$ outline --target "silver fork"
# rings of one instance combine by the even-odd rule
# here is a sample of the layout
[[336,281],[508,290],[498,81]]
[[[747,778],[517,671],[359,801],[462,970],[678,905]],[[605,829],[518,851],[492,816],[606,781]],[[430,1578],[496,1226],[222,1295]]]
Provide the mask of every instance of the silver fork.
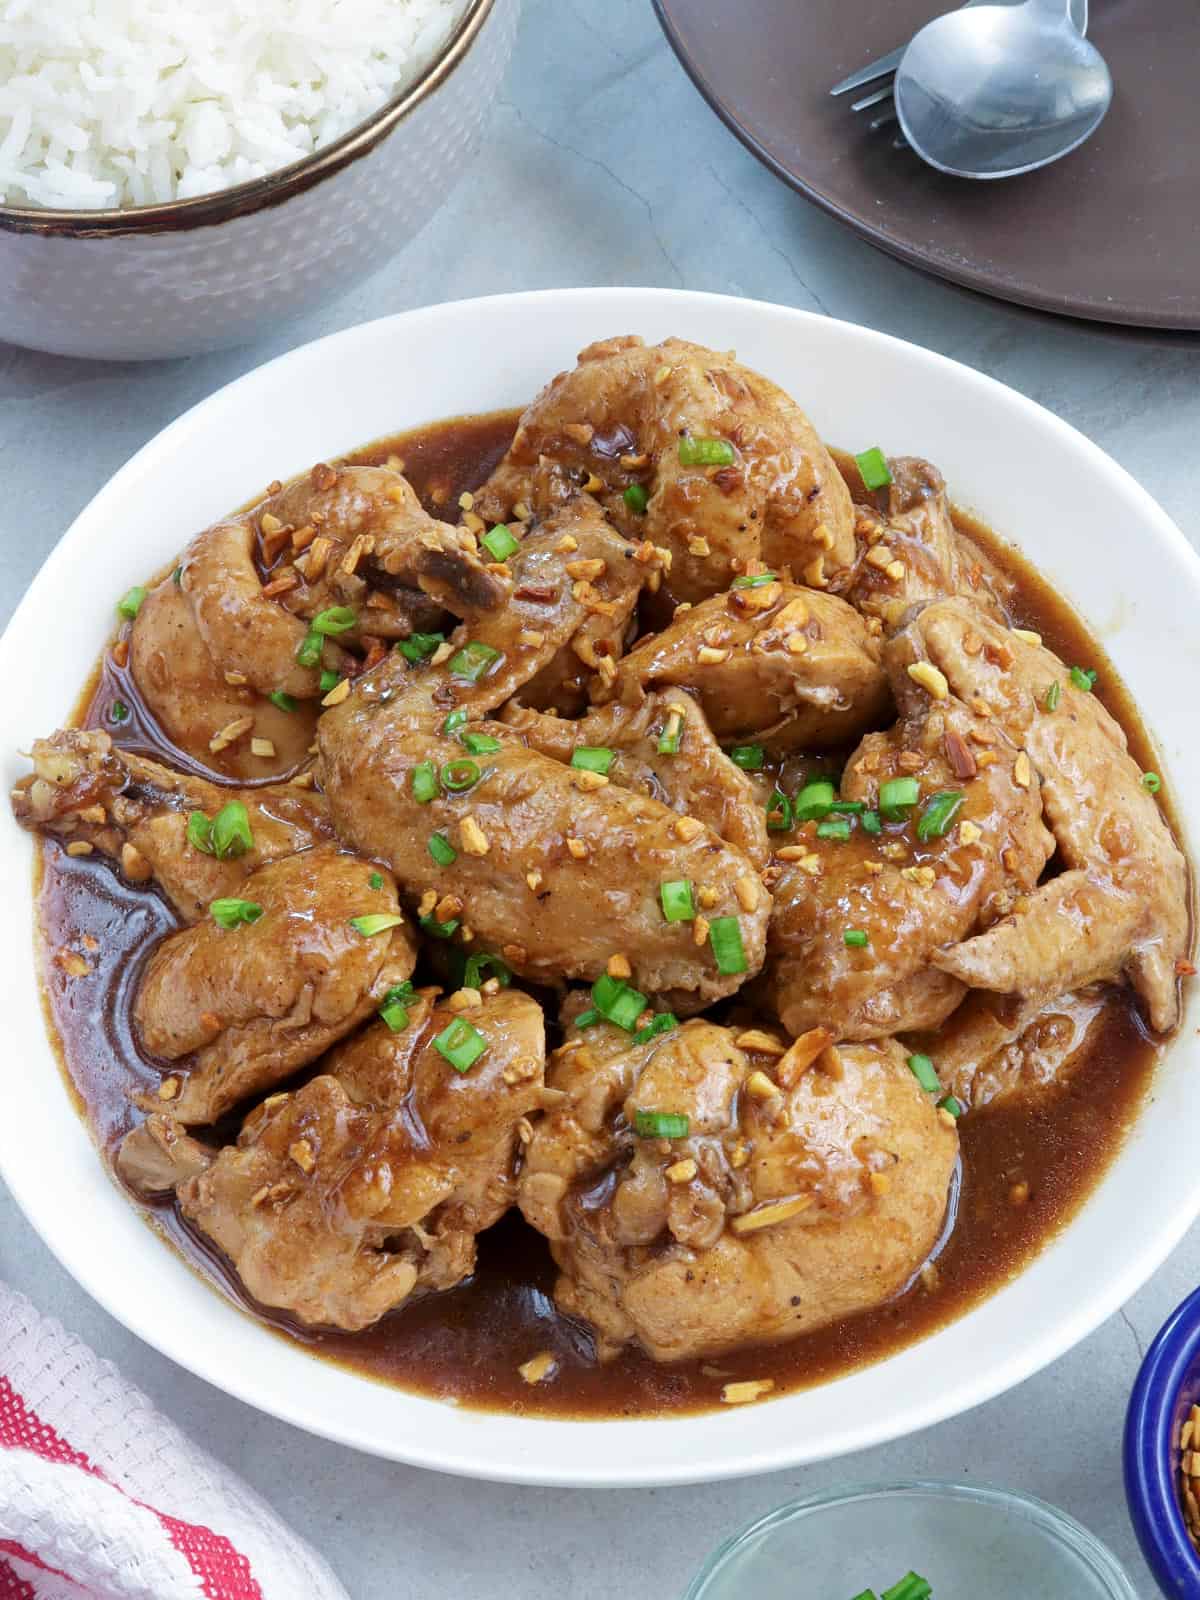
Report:
[[[839,96],[884,78],[888,80],[881,87],[851,103],[851,112],[867,111],[877,106],[885,108],[869,122],[870,131],[878,131],[897,121],[892,99],[894,75],[907,48],[906,43],[848,76],[832,87],[830,95]],[[1070,0],[1071,20],[1082,35],[1086,36],[1088,24],[1088,0]],[[1020,0],[964,0],[963,9],[980,4],[1016,4]],[[896,149],[909,149],[907,140],[900,133],[891,141]]]

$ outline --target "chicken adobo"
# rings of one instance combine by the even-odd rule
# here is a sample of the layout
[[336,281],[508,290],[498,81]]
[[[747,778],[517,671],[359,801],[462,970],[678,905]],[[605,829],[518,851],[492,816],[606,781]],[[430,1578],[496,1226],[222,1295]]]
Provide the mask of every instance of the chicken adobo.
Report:
[[178,528],[178,560],[119,600],[120,627],[73,727],[31,730],[31,770],[12,790],[13,815],[41,838],[40,915],[49,1001],[68,1068],[117,1176],[178,1246],[266,1320],[347,1363],[442,1395],[541,1411],[636,1414],[763,1398],[915,1339],[1004,1280],[1069,1216],[1120,1141],[1191,972],[1190,878],[1138,723],[1093,640],[1029,568],[954,511],[937,468],[915,457],[838,456],[788,394],[735,359],[680,340],[610,339],[590,347],[521,413],[435,424],[310,471],[208,529]]

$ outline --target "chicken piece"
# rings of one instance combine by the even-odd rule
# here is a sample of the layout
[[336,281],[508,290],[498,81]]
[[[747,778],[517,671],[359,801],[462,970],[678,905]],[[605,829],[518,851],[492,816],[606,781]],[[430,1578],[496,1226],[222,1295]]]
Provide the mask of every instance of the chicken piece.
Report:
[[613,682],[593,686],[593,698],[636,704],[642,694],[654,688],[685,687],[697,696],[714,735],[723,742],[755,740],[777,755],[847,742],[884,718],[891,702],[878,643],[854,608],[834,596],[771,580],[751,587],[737,587],[680,613],[662,633],[642,640],[621,662]]
[[[202,640],[223,674],[231,671],[262,696],[279,690],[302,700],[319,695],[321,665],[303,666],[296,658],[311,619],[331,605],[347,606],[357,614],[354,625],[337,636],[342,643],[397,634],[399,618],[388,619],[387,595],[370,591],[368,579],[373,569],[427,594],[458,614],[473,614],[504,602],[507,586],[481,564],[471,534],[428,517],[406,479],[384,467],[331,467],[324,465],[241,515],[215,524],[195,538],[183,556],[180,586],[192,609]],[[265,588],[255,559],[265,538],[270,549],[289,526],[307,540],[301,553],[278,569]],[[335,646],[326,645],[329,666],[337,666]]]
[[[172,1115],[183,1124],[210,1124],[247,1096],[267,1090],[315,1058],[377,1008],[386,989],[408,978],[416,961],[415,939],[399,912],[393,878],[327,844],[265,864],[242,883],[240,901],[262,909],[254,921],[224,928],[213,917],[167,937],[157,946],[144,971],[132,1012],[141,1043],[151,1056],[183,1068],[165,1079],[155,1107],[169,1102]],[[377,933],[364,934],[350,920],[378,914],[397,919]]]
[[235,671],[233,683],[226,678],[206,646],[189,603],[172,576],[150,589],[127,635],[129,669],[140,697],[165,739],[191,761],[237,782],[284,776],[304,765],[315,732],[316,705],[300,701],[288,712],[248,686]]
[[[295,1092],[272,1095],[248,1117],[238,1140],[178,1188],[179,1209],[230,1258],[249,1294],[260,1304],[287,1311],[306,1324],[360,1331],[416,1294],[450,1288],[474,1270],[476,1234],[497,1222],[515,1199],[515,1173],[521,1135],[529,1136],[528,1116],[542,1105],[545,1054],[542,1011],[533,999],[510,989],[461,1014],[421,999],[409,1008],[409,1025],[395,1034],[380,1021],[328,1055],[321,1073]],[[433,1041],[463,1016],[486,1042],[486,1049],[464,1074],[454,1070]]]
[[[907,1284],[933,1249],[942,1227],[957,1156],[956,1128],[919,1086],[894,1040],[828,1049],[828,1034],[797,1042],[786,1055],[754,1053],[762,1032],[742,1034],[697,1019],[600,1064],[584,1045],[557,1055],[550,1084],[567,1096],[536,1125],[519,1184],[518,1201],[527,1220],[547,1236],[561,1273],[554,1295],[560,1311],[591,1324],[602,1359],[637,1341],[655,1360],[668,1363],[786,1339],[887,1300]],[[678,1137],[637,1132],[640,1112],[687,1117],[687,1132]]]
[[[1042,822],[1037,776],[1017,782],[1018,750],[957,699],[932,700],[901,668],[892,675],[896,696],[908,716],[890,731],[867,735],[848,763],[841,787],[842,800],[876,808],[881,784],[896,778],[915,778],[922,799],[905,821],[868,835],[852,816],[849,839],[820,837],[811,821],[795,836],[778,835],[787,861],[773,886],[775,900],[761,995],[793,1034],[815,1026],[829,1026],[840,1039],[864,1039],[939,1025],[963,996],[962,984],[939,968],[941,953],[986,928],[1011,910],[1017,895],[1033,891],[1054,844]],[[939,837],[921,838],[918,830],[925,806],[938,794],[962,795],[950,828]],[[845,944],[846,929],[867,934],[867,944]]]
[[[320,722],[322,780],[338,835],[364,853],[388,862],[405,890],[444,926],[451,923],[531,980],[595,979],[617,951],[629,959],[636,988],[660,994],[673,1009],[692,1009],[732,993],[761,966],[770,900],[750,861],[695,818],[682,818],[662,804],[540,755],[501,723],[472,723],[463,735],[488,741],[474,758],[421,713],[408,715],[404,693],[390,692],[392,664],[387,662]],[[738,920],[746,969],[721,973],[705,932],[718,917]],[[661,906],[661,885],[680,880],[692,882],[706,921],[667,921]],[[413,790],[417,769],[437,791],[424,803]],[[440,855],[455,852],[445,865],[430,853],[432,840]]]
[[913,1035],[909,1041],[913,1049],[931,1055],[943,1088],[973,1112],[993,1104],[1037,1101],[1066,1084],[1077,1067],[1087,1059],[1092,1032],[1101,1020],[1113,991],[1100,984],[1059,996],[1044,1005],[979,990],[972,991],[947,1024],[934,1036]]
[[[271,785],[239,790],[219,786],[118,748],[105,731],[65,729],[33,744],[34,774],[19,781],[12,793],[14,816],[26,827],[58,837],[66,846],[87,846],[117,860],[135,882],[153,878],[187,924],[202,920],[215,899],[237,896],[246,879],[266,863],[292,855],[330,837],[332,831],[323,796],[292,785]],[[254,843],[246,853],[222,859],[188,839],[189,817],[198,810],[211,820],[231,801],[244,805]]]
[[[854,557],[853,510],[846,485],[807,417],[783,390],[726,355],[675,338],[651,347],[635,336],[597,342],[580,353],[578,367],[555,378],[524,413],[507,455],[475,499],[475,509],[490,520],[503,520],[525,495],[530,474],[543,456],[587,476],[611,520],[632,540],[647,540],[671,552],[671,567],[665,587],[673,601],[696,601],[727,587],[734,576],[760,561],[820,585],[839,581]],[[683,440],[719,442],[729,460],[722,465],[685,465],[680,453]]]
[[929,604],[896,639],[914,660],[928,661],[944,676],[953,692],[992,716],[992,724],[1022,748],[1024,761],[1041,779],[1043,806],[1065,870],[1014,906],[1011,915],[975,938],[938,954],[934,961],[942,970],[973,987],[1044,1000],[1090,983],[1127,977],[1145,1004],[1151,1027],[1162,1033],[1173,1028],[1179,1017],[1178,972],[1190,945],[1188,866],[1127,748],[1123,730],[1092,692],[1076,686],[1066,665],[1043,645],[997,624],[971,603],[958,599]]
[[116,1152],[115,1163],[119,1175],[129,1188],[140,1197],[151,1198],[168,1194],[179,1185],[207,1170],[216,1154],[213,1148],[190,1136],[179,1122],[165,1112],[152,1112],[123,1138]]
[[[767,864],[768,848],[765,814],[752,781],[727,757],[713,737],[700,706],[686,694],[649,694],[637,708],[615,704],[596,709],[577,721],[530,711],[510,701],[501,714],[504,723],[518,731],[531,748],[569,765],[577,748],[603,748],[614,752],[608,774],[610,781],[634,792],[656,798],[680,814],[694,816],[747,857],[759,870]],[[659,749],[663,738],[675,746],[673,752]]]
[[891,484],[872,495],[872,504],[856,506],[856,534],[859,544],[859,556],[847,597],[861,613],[880,620],[889,631],[896,628],[915,604],[963,593],[1002,620],[1002,613],[991,588],[991,576],[975,552],[964,546],[954,525],[944,479],[936,467],[918,457],[890,458]]

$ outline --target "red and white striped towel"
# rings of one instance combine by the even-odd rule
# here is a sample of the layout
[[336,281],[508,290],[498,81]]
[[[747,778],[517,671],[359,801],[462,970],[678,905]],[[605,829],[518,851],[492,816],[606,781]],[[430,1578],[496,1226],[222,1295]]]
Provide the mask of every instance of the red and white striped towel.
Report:
[[110,1364],[33,1308],[28,1299],[0,1283],[0,1600],[348,1600],[344,1590],[325,1563],[289,1530],[256,1494],[190,1441]]

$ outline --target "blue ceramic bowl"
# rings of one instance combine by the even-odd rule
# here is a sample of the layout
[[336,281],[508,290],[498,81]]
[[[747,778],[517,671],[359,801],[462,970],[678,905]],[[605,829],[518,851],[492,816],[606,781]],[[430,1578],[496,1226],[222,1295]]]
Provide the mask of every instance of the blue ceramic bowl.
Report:
[[1124,1475],[1129,1510],[1143,1553],[1164,1595],[1180,1600],[1200,1600],[1200,1559],[1188,1537],[1177,1492],[1178,1442],[1181,1425],[1193,1403],[1200,1403],[1200,1289],[1180,1304],[1159,1332],[1141,1366],[1129,1404],[1124,1435]]

